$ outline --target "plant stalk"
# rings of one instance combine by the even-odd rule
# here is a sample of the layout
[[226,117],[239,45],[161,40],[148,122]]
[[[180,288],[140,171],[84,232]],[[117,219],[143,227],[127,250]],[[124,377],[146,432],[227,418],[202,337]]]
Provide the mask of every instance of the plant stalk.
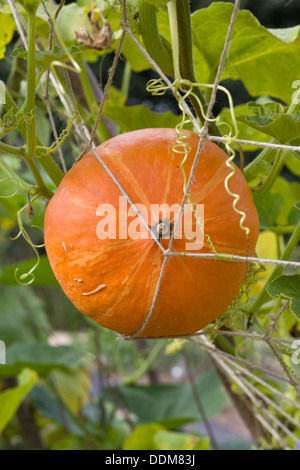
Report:
[[[64,174],[60,168],[51,156],[40,156],[38,150],[37,155],[38,159],[41,165],[56,186],[57,187],[64,176]],[[12,97],[6,89],[6,98],[5,109],[8,113],[11,109],[16,115],[18,111],[18,108]],[[24,121],[20,121],[18,125],[18,130],[25,141],[27,132],[26,125]],[[17,151],[14,153],[11,152],[11,146],[3,148],[2,146],[2,150],[8,153],[24,157],[24,151],[21,155],[21,149],[13,148]],[[37,144],[42,147],[42,145],[39,139],[35,139]],[[0,150],[2,145],[7,145],[0,142]],[[43,154],[44,150],[40,152]]]
[[27,158],[34,158],[35,154],[36,142],[36,136],[35,97],[36,75],[36,47],[35,43],[36,21],[35,11],[34,13],[29,13],[29,21],[28,28],[29,26],[28,41],[28,57],[27,80],[27,95],[26,100],[24,106],[24,111],[29,114],[30,118],[30,122],[27,126]]
[[156,13],[156,7],[145,0],[139,0],[138,4],[139,10],[139,24],[144,45],[145,48],[151,57],[161,69],[166,76],[174,76],[172,57],[172,47],[168,40],[160,34],[158,27]]
[[[179,50],[180,73],[182,78],[194,83],[198,83],[195,75],[193,55],[192,26],[191,28],[191,15],[190,11],[189,0],[173,0],[169,3],[174,3],[174,7],[176,8],[177,22],[177,30]],[[206,113],[209,104],[207,103],[203,93],[199,87],[194,87],[193,92],[196,96],[202,105],[204,113]],[[191,95],[190,98],[191,103],[201,123],[204,124],[205,120],[198,102],[196,98]],[[216,136],[222,136],[221,131],[215,123],[216,122],[212,121],[208,123],[208,128],[209,134]],[[225,151],[225,147],[223,143],[217,144]],[[213,118],[212,114],[209,118]]]

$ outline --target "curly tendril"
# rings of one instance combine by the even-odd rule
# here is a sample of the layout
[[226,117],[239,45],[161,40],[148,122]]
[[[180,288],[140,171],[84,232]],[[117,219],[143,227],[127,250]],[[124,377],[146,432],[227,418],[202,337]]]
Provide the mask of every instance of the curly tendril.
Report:
[[0,195],[0,199],[7,199],[12,197],[16,195],[20,187],[20,184],[17,178],[11,177],[7,177],[0,180],[0,185],[2,182],[9,181],[14,181],[12,182],[16,183],[16,188],[14,192],[12,194],[8,195]]
[[81,117],[77,109],[69,120],[67,124],[67,127],[63,130],[58,138],[47,150],[46,154],[49,155],[53,153],[59,149],[64,142],[68,136],[69,134],[74,121],[79,119]]
[[[45,245],[37,245],[33,243],[28,233],[24,227],[22,219],[22,211],[26,210],[27,204],[18,211],[17,215],[17,219],[19,228],[19,232],[16,236],[11,239],[15,240],[22,236],[31,247],[36,255],[36,262],[32,268],[28,272],[24,273],[19,276],[19,269],[21,268],[16,268],[15,273],[15,278],[18,283],[22,285],[29,285],[33,283],[35,279],[34,272],[40,263],[40,257],[37,248],[41,248]],[[32,203],[39,197],[37,196],[33,198]],[[42,230],[41,228],[33,225],[32,227],[38,228]]]

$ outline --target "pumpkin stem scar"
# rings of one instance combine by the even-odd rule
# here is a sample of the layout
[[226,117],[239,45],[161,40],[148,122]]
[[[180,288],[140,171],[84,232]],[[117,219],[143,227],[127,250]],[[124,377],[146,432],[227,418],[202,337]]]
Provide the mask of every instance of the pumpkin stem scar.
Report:
[[82,293],[82,295],[87,296],[92,295],[102,290],[106,287],[108,286],[102,284],[94,290],[90,292],[86,293]]

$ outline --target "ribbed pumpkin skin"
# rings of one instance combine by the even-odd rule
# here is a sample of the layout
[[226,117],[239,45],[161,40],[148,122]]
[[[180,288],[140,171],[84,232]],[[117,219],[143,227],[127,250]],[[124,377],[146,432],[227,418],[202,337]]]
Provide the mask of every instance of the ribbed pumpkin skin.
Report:
[[[64,292],[77,308],[103,326],[119,333],[128,335],[136,333],[143,323],[151,307],[164,257],[154,240],[149,236],[145,239],[113,239],[100,240],[95,231],[101,217],[95,215],[99,204],[111,204],[118,209],[120,191],[93,155],[89,152],[67,173],[47,208],[45,219],[45,246],[52,269]],[[144,337],[157,337],[190,334],[204,327],[223,313],[237,294],[245,278],[246,264],[178,256],[168,260],[154,311],[148,324],[139,334]],[[180,167],[183,155],[171,151],[177,137],[174,129],[145,129],[117,136],[99,146],[96,150],[135,204],[142,203],[150,209],[150,204],[168,204],[181,203],[183,196],[183,176]],[[247,214],[244,223],[250,230],[249,239],[239,225],[241,216],[233,211],[233,197],[228,194],[223,183],[230,171],[225,163],[228,156],[214,143],[206,141],[190,189],[193,203],[204,204],[205,231],[218,252],[253,256],[259,229],[258,216],[249,187],[241,171],[236,167],[236,173],[228,182],[230,190],[241,197],[236,207]],[[198,144],[198,136],[190,132],[188,142],[192,149],[184,166],[185,172],[189,175]],[[186,251],[186,239],[174,240],[173,251],[178,252]],[[212,252],[206,241],[200,253]],[[84,295],[97,289],[101,285],[106,285],[103,289],[91,295]],[[169,241],[162,238],[161,242],[166,249]]]

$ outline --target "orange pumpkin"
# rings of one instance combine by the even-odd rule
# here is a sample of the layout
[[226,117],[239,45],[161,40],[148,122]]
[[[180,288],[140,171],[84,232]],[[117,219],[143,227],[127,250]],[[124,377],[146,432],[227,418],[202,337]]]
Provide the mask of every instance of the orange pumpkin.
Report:
[[[183,197],[183,174],[180,166],[184,155],[172,151],[177,135],[174,129],[145,129],[119,135],[98,146],[95,151],[114,176],[136,207],[146,207],[152,218],[150,224],[144,211],[144,219],[151,225],[152,237],[129,204],[123,201],[121,209],[120,189],[92,153],[85,155],[64,177],[56,193],[48,205],[45,218],[45,246],[52,269],[64,292],[77,308],[103,326],[124,335],[135,335],[139,337],[160,337],[190,334],[203,328],[223,313],[238,293],[246,277],[246,264],[242,262],[232,262],[184,256],[168,256],[157,296],[156,291],[165,256],[157,242],[167,250],[175,220],[170,213],[166,216],[158,208],[181,204]],[[258,216],[249,187],[241,171],[235,166],[235,174],[228,181],[229,190],[241,196],[235,207],[246,214],[243,226],[250,228],[249,236],[240,226],[241,215],[233,210],[234,198],[225,190],[225,178],[232,172],[226,165],[227,155],[214,143],[207,141],[203,147],[189,191],[192,195],[191,203],[204,205],[204,245],[191,253],[210,253],[212,249],[209,239],[217,252],[246,256],[253,256],[259,230]],[[187,141],[191,149],[183,166],[187,179],[190,173],[199,141],[197,134],[189,132]],[[191,238],[182,229],[182,236],[174,238],[172,252],[187,252]],[[108,215],[110,207],[116,218],[116,225],[110,231]],[[198,224],[193,211],[190,218],[190,227],[196,232]],[[129,236],[130,229],[137,236]]]

